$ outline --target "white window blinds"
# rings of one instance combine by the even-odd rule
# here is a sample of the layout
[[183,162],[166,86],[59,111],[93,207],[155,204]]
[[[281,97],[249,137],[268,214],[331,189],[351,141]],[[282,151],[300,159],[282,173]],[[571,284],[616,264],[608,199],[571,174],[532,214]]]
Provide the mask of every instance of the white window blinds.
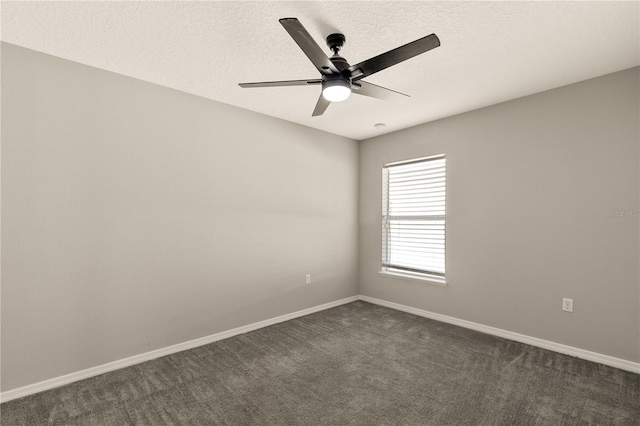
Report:
[[383,166],[382,259],[383,271],[399,273],[410,276],[429,277],[444,281],[445,271],[445,189],[446,167],[444,155],[390,164]]

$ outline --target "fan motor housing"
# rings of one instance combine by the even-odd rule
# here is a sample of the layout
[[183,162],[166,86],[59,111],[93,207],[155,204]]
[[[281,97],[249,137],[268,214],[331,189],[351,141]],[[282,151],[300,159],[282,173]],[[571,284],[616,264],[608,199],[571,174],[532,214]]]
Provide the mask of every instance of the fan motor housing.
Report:
[[340,56],[336,55],[335,55],[328,59],[330,59],[330,60],[337,69],[342,72],[342,71],[350,66],[346,59]]

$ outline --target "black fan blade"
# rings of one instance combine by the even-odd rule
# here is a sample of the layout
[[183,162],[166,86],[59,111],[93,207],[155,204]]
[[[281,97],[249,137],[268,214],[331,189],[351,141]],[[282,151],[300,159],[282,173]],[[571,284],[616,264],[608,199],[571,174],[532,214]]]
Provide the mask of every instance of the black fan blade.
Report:
[[349,67],[348,70],[355,81],[364,78],[389,67],[440,46],[440,42],[436,34],[432,34],[381,54]]
[[312,116],[319,116],[323,114],[329,105],[331,101],[326,100],[321,93],[314,110],[312,114]]
[[321,79],[313,79],[311,80],[300,80],[280,81],[260,82],[244,83],[240,83],[239,86],[244,88],[261,87],[274,87],[297,86],[302,86],[319,84],[323,83]]
[[410,96],[399,92],[370,83],[360,80],[353,83],[352,88],[352,93],[371,97],[386,100],[391,100]]
[[337,69],[319,46],[313,39],[301,23],[295,18],[285,18],[278,20],[302,50],[321,73],[327,75],[336,74],[340,72]]

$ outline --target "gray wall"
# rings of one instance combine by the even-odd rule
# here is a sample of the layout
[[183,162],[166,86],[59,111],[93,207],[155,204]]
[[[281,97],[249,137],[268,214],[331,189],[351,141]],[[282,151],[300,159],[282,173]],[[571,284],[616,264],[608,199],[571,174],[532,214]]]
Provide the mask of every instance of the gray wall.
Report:
[[[364,141],[360,147],[360,293],[366,295],[633,361],[640,362],[639,216],[607,217],[605,213],[639,209],[639,69],[635,68]],[[442,153],[447,154],[447,287],[380,276],[381,242],[381,168],[384,163]],[[561,298],[574,298],[574,313],[561,312]]]
[[[1,351],[3,391],[357,294],[357,196],[358,142],[3,43],[2,50],[2,283]],[[312,274],[312,285],[304,286],[304,274]]]
[[[639,209],[639,69],[629,70],[361,142],[354,141],[3,43],[2,48],[2,261],[1,362],[3,391],[360,293],[629,360],[640,361],[639,218],[634,216],[608,217],[604,213]],[[448,287],[380,276],[381,167],[384,163],[445,152],[448,160]],[[560,312],[561,297],[575,298],[575,313]],[[306,273],[312,273],[313,285],[303,285]]]

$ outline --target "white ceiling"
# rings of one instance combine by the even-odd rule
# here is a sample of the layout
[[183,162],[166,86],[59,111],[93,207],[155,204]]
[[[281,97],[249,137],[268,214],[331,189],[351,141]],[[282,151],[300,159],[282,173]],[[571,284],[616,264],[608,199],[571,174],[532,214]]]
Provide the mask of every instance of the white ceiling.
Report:
[[[394,1],[206,2],[1,2],[1,37],[3,41],[172,88],[359,140],[639,65],[639,2],[456,2],[450,1],[398,2]],[[330,32],[344,32],[347,40],[341,54],[353,64],[434,32],[441,39],[441,47],[368,77],[366,81],[412,95],[399,103],[355,96],[345,102],[331,105],[322,117],[310,117],[320,91],[319,86],[241,89],[239,82],[317,78],[318,72],[277,20],[284,17],[297,17],[323,49],[324,39]],[[388,125],[381,131],[373,126],[380,121]]]

